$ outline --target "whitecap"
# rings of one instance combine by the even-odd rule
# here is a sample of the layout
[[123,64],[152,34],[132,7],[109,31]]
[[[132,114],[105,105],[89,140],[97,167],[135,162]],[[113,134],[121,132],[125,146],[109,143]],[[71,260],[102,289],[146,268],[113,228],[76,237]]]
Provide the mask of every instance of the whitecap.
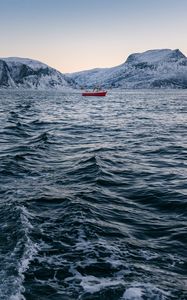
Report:
[[142,290],[141,288],[135,287],[131,287],[127,289],[123,295],[122,299],[127,300],[143,300],[142,295],[143,295]]

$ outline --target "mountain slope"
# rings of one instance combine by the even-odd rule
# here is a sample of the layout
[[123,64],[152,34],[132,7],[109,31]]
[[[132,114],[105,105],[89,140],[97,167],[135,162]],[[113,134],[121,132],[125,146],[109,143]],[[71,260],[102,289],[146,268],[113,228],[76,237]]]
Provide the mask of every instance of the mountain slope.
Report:
[[178,50],[162,49],[160,50],[151,50],[141,53],[131,54],[123,64],[116,67],[105,69],[96,69],[70,74],[69,77],[73,79],[78,87],[84,87],[91,88],[95,86],[101,86],[104,88],[187,88],[187,59],[183,53]]
[[23,58],[17,58],[13,57],[0,59],[0,88],[39,89],[37,90],[54,89],[58,89],[62,90],[72,88],[92,88],[96,86],[107,88],[187,88],[187,59],[183,53],[178,50],[163,49],[159,50],[151,50],[141,53],[132,54],[127,58],[126,62],[118,66],[111,68],[89,70],[65,75],[43,63],[35,60]]
[[69,78],[58,71],[38,61],[24,58],[16,58],[13,57],[9,58],[4,58],[0,59],[0,88],[13,88],[36,89],[40,90],[45,89],[64,89],[69,88],[73,85],[73,81]]

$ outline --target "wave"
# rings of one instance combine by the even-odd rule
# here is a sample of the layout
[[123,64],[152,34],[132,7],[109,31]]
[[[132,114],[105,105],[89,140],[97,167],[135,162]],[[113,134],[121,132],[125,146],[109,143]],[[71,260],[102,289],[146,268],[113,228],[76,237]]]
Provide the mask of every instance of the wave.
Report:
[[186,101],[183,92],[159,92],[159,98],[156,91],[149,93],[149,98],[145,92],[118,92],[107,97],[101,102],[83,99],[77,94],[28,92],[7,92],[0,96],[1,110],[0,114],[1,136],[0,159],[0,265],[0,300],[59,299],[146,300],[182,300],[187,298],[186,289],[186,215],[185,122]]

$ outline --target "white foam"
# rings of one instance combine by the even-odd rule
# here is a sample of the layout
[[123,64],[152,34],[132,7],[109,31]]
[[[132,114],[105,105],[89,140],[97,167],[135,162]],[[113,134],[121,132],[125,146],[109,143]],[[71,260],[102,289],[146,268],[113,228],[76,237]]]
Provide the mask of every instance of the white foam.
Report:
[[168,292],[164,291],[157,287],[152,284],[146,283],[133,283],[132,286],[126,289],[121,299],[122,300],[142,300],[144,299],[143,296],[146,295],[146,297],[150,297],[147,299],[158,299],[163,300],[170,299],[167,297],[170,297],[170,292]]
[[10,300],[25,300],[25,298],[23,295],[24,290],[25,290],[23,286],[24,278],[24,274],[28,268],[30,263],[33,258],[37,253],[39,249],[38,245],[37,245],[31,240],[29,236],[29,232],[33,227],[29,220],[30,217],[32,217],[32,214],[28,212],[26,208],[24,207],[20,207],[21,212],[20,216],[24,232],[24,235],[22,240],[18,242],[17,246],[14,251],[13,256],[19,249],[20,245],[24,242],[24,247],[25,249],[21,259],[18,266],[18,276],[19,277],[15,278],[15,283],[16,289],[13,293],[10,298]]
[[83,287],[84,291],[91,293],[94,293],[99,291],[105,288],[110,287],[118,286],[119,285],[124,284],[124,281],[119,279],[105,278],[98,278],[94,276],[81,276],[81,281],[80,285]]
[[20,294],[17,294],[12,296],[11,295],[10,300],[26,300],[24,296]]
[[124,285],[124,283],[125,283],[123,279],[119,277],[120,278],[103,278],[105,277],[99,278],[91,275],[85,276],[81,275],[78,271],[71,266],[69,271],[73,274],[73,276],[66,279],[66,282],[79,281],[80,286],[82,287],[84,291],[92,294],[100,291],[108,287],[112,287],[120,285]]
[[23,274],[27,269],[31,260],[32,260],[33,256],[37,253],[39,249],[38,245],[37,245],[30,239],[29,234],[29,230],[33,228],[32,224],[30,223],[29,218],[32,217],[32,214],[28,212],[28,211],[25,207],[21,207],[22,212],[21,217],[22,224],[24,228],[26,242],[25,243],[25,251],[22,257],[19,268],[19,274]]
[[[157,299],[164,300],[169,299],[168,297],[169,293],[160,289],[153,285],[148,283],[141,283],[133,282],[131,286],[127,287],[126,275],[132,272],[128,267],[128,262],[123,269],[124,262],[120,258],[119,254],[124,254],[127,250],[121,250],[117,243],[110,243],[103,239],[99,239],[96,241],[87,241],[84,231],[80,230],[78,235],[77,242],[75,246],[75,250],[82,250],[85,255],[85,259],[81,262],[70,265],[69,272],[73,275],[64,280],[71,286],[77,285],[83,288],[84,292],[92,294],[99,292],[107,288],[112,288],[118,286],[124,286],[124,293],[121,300],[143,300],[144,295],[150,299]],[[91,259],[87,255],[90,251],[95,252],[97,257],[97,252],[100,247],[104,252],[104,248],[108,254],[104,260],[109,263],[115,268],[121,267],[118,270],[114,271],[113,277],[98,277],[90,275],[82,275],[77,269],[78,265],[83,267],[97,263],[97,258]],[[145,251],[141,250],[140,255],[142,256],[147,260],[149,260],[157,258],[157,254],[153,252],[149,251]]]
[[[66,282],[70,284],[77,282],[79,282],[79,284],[83,289],[86,292],[93,294],[102,290],[108,287],[112,287],[125,284],[124,278],[124,274],[119,273],[116,273],[116,276],[112,278],[101,277],[97,277],[92,275],[83,276],[79,271],[77,271],[76,267],[77,266],[72,264],[69,269],[69,271],[72,275],[72,276],[65,279]],[[78,265],[88,265],[92,263],[96,263],[98,261],[95,259],[86,259],[85,262],[82,262]]]
[[142,297],[143,293],[141,288],[135,287],[131,287],[127,289],[123,295],[122,299],[129,300],[140,300],[144,299]]
[[158,258],[160,256],[158,254],[147,250],[140,250],[140,255],[145,259],[148,261],[151,260]]

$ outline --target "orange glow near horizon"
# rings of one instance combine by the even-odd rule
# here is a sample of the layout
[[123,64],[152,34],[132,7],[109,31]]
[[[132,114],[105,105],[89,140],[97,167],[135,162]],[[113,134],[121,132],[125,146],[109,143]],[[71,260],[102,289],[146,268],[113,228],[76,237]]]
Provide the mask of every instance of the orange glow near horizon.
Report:
[[25,57],[38,60],[47,64],[64,73],[80,71],[95,68],[106,68],[116,66],[124,63],[128,56],[133,53],[142,52],[152,49],[161,49],[165,48],[174,49],[179,49],[187,56],[186,34],[187,22],[186,14],[187,8],[187,0],[180,0],[180,5],[178,0],[159,0],[155,1],[145,0],[101,0],[90,1],[84,0],[57,0],[53,1],[49,0],[8,0],[1,3],[0,18],[0,25],[1,42],[0,57]]

